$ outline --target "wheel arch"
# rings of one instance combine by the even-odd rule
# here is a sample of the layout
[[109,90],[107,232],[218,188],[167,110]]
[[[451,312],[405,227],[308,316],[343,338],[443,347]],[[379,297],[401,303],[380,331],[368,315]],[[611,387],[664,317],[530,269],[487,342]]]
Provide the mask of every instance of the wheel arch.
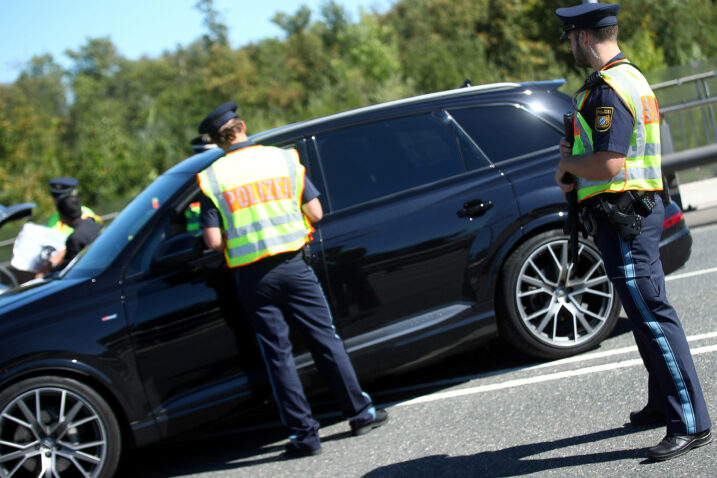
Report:
[[[124,403],[122,398],[112,391],[112,381],[108,376],[86,363],[73,359],[57,359],[55,360],[46,360],[29,363],[13,368],[11,376],[5,378],[0,384],[0,388],[5,389],[15,384],[28,379],[45,376],[52,376],[73,379],[93,389],[107,404],[113,412],[119,425],[123,447],[130,448],[137,446],[137,436],[130,424],[130,419],[127,410],[128,404]],[[10,370],[2,370],[7,374]]]
[[[504,241],[495,257],[495,259],[491,265],[490,275],[491,279],[489,293],[491,298],[496,306],[499,302],[497,298],[505,263],[518,248],[524,243],[540,233],[551,230],[562,230],[565,213],[562,209],[555,207],[541,213],[537,213],[528,218],[524,223],[519,223],[511,235]],[[501,321],[500,313],[496,309],[496,320]]]

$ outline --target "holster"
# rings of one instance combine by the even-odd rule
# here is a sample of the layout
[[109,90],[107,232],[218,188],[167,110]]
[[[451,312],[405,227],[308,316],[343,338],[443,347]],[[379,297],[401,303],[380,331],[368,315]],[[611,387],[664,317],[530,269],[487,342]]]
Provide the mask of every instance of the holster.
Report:
[[595,216],[604,218],[608,224],[616,230],[623,240],[630,242],[642,232],[642,218],[650,214],[655,205],[654,193],[647,191],[626,191],[618,194],[615,200],[606,194],[601,195],[600,199],[590,207],[585,208],[584,219],[580,218],[584,228],[590,232],[590,224],[596,224]]

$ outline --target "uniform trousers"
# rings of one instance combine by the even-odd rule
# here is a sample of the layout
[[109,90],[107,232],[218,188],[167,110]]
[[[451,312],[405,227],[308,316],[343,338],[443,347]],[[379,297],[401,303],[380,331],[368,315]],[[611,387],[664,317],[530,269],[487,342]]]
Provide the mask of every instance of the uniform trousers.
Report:
[[656,195],[657,204],[652,213],[642,219],[642,234],[628,242],[623,240],[613,227],[603,218],[598,218],[596,242],[601,252],[609,278],[615,287],[632,327],[635,340],[640,354],[648,373],[648,407],[666,414],[668,435],[698,434],[712,426],[699,381],[683,328],[675,310],[667,299],[665,289],[665,278],[659,255],[659,243],[663,227],[664,215],[664,206],[660,197]]
[[293,358],[287,318],[291,318],[291,325],[300,328],[320,374],[334,394],[345,417],[355,426],[362,426],[375,419],[375,411],[370,398],[361,388],[343,343],[336,332],[327,302],[322,289],[312,269],[303,259],[301,253],[287,253],[266,258],[254,263],[237,269],[237,284],[239,297],[248,319],[254,330],[265,362],[275,398],[277,402],[282,422],[291,432],[290,438],[297,447],[315,449],[321,445],[318,433],[319,424],[312,416]]

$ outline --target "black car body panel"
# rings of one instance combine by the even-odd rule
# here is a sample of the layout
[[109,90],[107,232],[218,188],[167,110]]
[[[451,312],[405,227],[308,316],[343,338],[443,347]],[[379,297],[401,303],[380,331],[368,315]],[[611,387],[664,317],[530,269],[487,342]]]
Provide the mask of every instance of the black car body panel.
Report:
[[[470,87],[388,103],[279,128],[252,137],[258,143],[297,148],[310,177],[319,190],[325,212],[306,254],[322,283],[336,324],[361,380],[365,381],[475,346],[499,334],[495,303],[501,299],[501,275],[507,259],[529,238],[546,231],[562,230],[566,203],[553,179],[564,112],[570,108],[570,98],[556,90],[563,81]],[[222,255],[205,249],[200,238],[187,233],[184,212],[200,195],[194,176],[224,154],[218,148],[190,157],[167,171],[135,199],[58,278],[36,281],[0,296],[0,390],[33,376],[70,376],[90,385],[110,404],[135,446],[170,437],[232,415],[243,424],[267,419],[256,412],[270,392],[262,360],[237,298],[233,274],[225,268]],[[680,267],[688,259],[691,239],[683,220],[667,227],[661,247],[671,252],[666,272]],[[300,337],[294,337],[296,361],[309,394],[324,390]],[[672,203],[669,214],[680,212]]]
[[663,198],[665,205],[665,224],[660,243],[660,254],[664,272],[666,274],[670,274],[684,265],[691,255],[692,238],[690,231],[685,222],[683,212],[677,204],[667,198]]

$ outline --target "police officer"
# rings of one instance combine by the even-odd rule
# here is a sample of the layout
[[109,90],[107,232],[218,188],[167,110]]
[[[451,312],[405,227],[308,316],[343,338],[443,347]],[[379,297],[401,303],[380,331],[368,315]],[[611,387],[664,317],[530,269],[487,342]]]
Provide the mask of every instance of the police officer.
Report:
[[[189,204],[185,210],[186,228],[187,232],[193,235],[201,235],[202,233],[200,228],[199,221],[201,210],[201,204],[198,200]],[[190,142],[192,148],[193,154],[198,154],[218,147],[213,143],[208,134],[202,134],[192,139]]]
[[92,217],[83,217],[83,211],[80,199],[74,195],[68,195],[61,198],[57,201],[57,208],[62,222],[73,231],[67,238],[65,242],[65,248],[48,257],[43,259],[41,266],[35,277],[42,277],[54,270],[61,270],[84,248],[96,239],[100,232],[103,226],[95,221]]
[[236,114],[237,104],[229,102],[217,107],[199,125],[199,134],[207,134],[227,153],[198,175],[198,183],[206,198],[202,201],[200,222],[208,248],[224,252],[227,265],[236,269],[238,294],[247,317],[254,330],[263,355],[282,421],[291,433],[285,452],[289,457],[315,455],[321,452],[318,424],[312,415],[295,366],[286,315],[293,320],[292,324],[301,328],[318,369],[334,393],[354,435],[364,434],[385,423],[388,418],[386,411],[374,407],[370,398],[361,388],[343,343],[336,333],[326,299],[313,271],[303,259],[302,250],[310,240],[313,229],[311,223],[320,220],[323,213],[316,189],[306,176],[295,149],[287,150],[256,145],[247,138],[245,124]]
[[[50,193],[56,206],[61,199],[67,196],[76,195],[76,189],[78,185],[78,180],[71,177],[60,177],[49,180]],[[47,225],[52,229],[62,233],[66,236],[72,235],[73,228],[61,220],[59,211],[55,211],[48,220]],[[95,222],[100,224],[104,221],[89,208],[83,205],[81,219],[92,218]]]
[[[561,158],[554,178],[565,193],[576,188],[585,223],[594,234],[610,278],[618,293],[626,313],[632,324],[634,337],[648,374],[648,399],[645,408],[630,414],[630,422],[636,426],[666,424],[667,435],[646,453],[651,460],[668,460],[712,441],[711,422],[684,332],[675,311],[666,298],[664,276],[659,256],[659,242],[663,226],[664,208],[658,191],[662,190],[660,155],[659,112],[655,96],[639,69],[628,61],[619,49],[617,41],[619,4],[589,3],[555,10],[563,24],[562,38],[568,38],[577,65],[595,70],[575,95],[574,130],[574,145],[563,139],[560,144]],[[570,173],[577,181],[568,183],[566,173]]]

